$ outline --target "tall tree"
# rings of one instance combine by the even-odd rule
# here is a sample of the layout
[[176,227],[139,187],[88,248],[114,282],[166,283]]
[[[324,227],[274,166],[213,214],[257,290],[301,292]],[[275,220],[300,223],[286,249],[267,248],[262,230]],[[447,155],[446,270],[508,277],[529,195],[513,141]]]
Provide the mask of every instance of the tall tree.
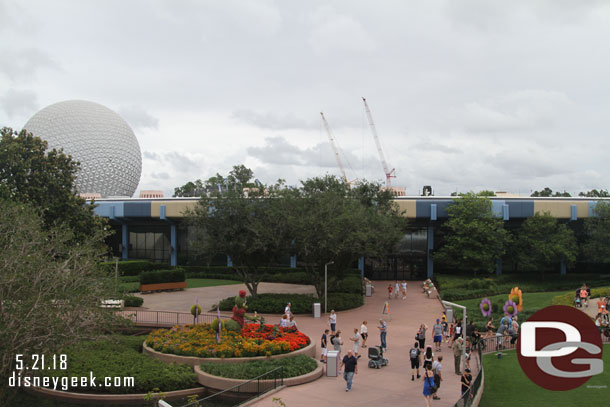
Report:
[[610,193],[606,190],[602,189],[598,190],[596,189],[592,189],[592,190],[585,192],[580,192],[578,195],[582,197],[610,197]]
[[493,214],[491,200],[485,197],[481,197],[471,192],[455,200],[447,209],[449,218],[443,226],[447,234],[445,243],[434,255],[435,260],[442,264],[464,270],[472,271],[476,274],[491,272],[495,269],[496,261],[506,252],[506,245],[510,238],[504,227],[503,222]]
[[38,208],[48,228],[61,223],[71,228],[75,235],[76,240],[83,239],[94,231],[103,228],[106,223],[102,218],[94,215],[93,211],[94,205],[85,205],[85,200],[77,196],[74,184],[79,164],[61,150],[54,149],[47,152],[47,143],[24,130],[17,132],[5,127],[0,130],[1,135],[0,144],[0,199],[23,203]]
[[598,201],[593,211],[594,216],[586,218],[584,222],[584,227],[586,236],[585,241],[582,247],[583,253],[591,262],[600,263],[610,263],[610,203],[603,201]]
[[31,355],[53,354],[82,339],[93,339],[115,324],[125,320],[114,316],[105,309],[100,308],[100,299],[112,298],[114,292],[112,282],[105,273],[96,267],[105,251],[104,241],[105,233],[98,228],[77,244],[73,244],[73,231],[64,225],[49,227],[32,206],[0,199],[0,292],[0,405],[11,405],[7,402],[15,389],[8,388],[8,375],[12,373],[16,354],[22,354],[24,362],[32,362]]
[[252,296],[256,296],[258,287],[264,268],[279,262],[280,258],[289,252],[291,237],[285,213],[286,202],[280,198],[283,185],[281,181],[271,186],[261,185],[257,188],[246,188],[245,185],[250,185],[251,171],[245,171],[243,166],[236,166],[229,176],[226,190],[203,195],[195,208],[189,213],[188,222],[195,227],[194,248],[210,256],[219,255],[228,255],[231,259],[233,269],[243,280]]
[[174,188],[174,192],[173,197],[199,197],[205,194],[206,190],[201,180],[197,179],[198,180],[188,182],[182,186]]
[[565,191],[561,192],[557,192],[553,193],[553,192],[549,187],[545,187],[543,190],[539,191],[535,191],[529,196],[534,197],[571,197],[571,194]]
[[521,226],[514,243],[516,247],[515,251],[520,268],[530,270],[538,270],[544,272],[545,269],[552,265],[563,261],[569,266],[575,262],[577,253],[577,243],[573,231],[566,225],[561,223],[547,211],[543,213],[537,213],[532,217],[528,218]]

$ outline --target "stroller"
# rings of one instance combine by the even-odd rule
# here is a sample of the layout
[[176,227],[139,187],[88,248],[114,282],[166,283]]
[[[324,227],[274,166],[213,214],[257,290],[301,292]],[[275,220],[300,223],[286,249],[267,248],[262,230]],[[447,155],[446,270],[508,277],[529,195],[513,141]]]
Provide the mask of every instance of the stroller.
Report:
[[376,368],[378,369],[389,364],[389,360],[383,357],[383,350],[379,345],[374,347],[369,347],[368,350],[369,363],[368,364],[369,368]]

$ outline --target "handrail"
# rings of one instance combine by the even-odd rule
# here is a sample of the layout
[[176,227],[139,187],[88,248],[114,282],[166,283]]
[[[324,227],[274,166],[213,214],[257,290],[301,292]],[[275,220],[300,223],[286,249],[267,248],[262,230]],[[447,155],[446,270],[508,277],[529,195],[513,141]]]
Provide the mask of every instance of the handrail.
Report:
[[[136,324],[161,327],[192,324],[209,323],[218,318],[218,314],[204,313],[198,315],[197,321],[194,320],[194,316],[190,313],[185,312],[167,311],[124,310],[122,311],[116,311],[116,314],[124,317],[130,320]],[[221,314],[220,319],[228,319],[231,317]]]

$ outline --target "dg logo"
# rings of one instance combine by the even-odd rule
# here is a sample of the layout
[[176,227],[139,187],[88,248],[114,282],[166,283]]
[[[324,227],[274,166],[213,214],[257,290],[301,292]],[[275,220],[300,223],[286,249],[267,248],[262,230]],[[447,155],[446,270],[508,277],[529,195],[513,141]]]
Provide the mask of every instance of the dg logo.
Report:
[[582,385],[593,376],[603,372],[602,353],[603,349],[601,335],[593,322],[585,313],[572,307],[558,305],[545,308],[537,312],[521,325],[521,332],[517,345],[518,360],[524,372],[534,383],[548,390],[561,391],[571,390]]

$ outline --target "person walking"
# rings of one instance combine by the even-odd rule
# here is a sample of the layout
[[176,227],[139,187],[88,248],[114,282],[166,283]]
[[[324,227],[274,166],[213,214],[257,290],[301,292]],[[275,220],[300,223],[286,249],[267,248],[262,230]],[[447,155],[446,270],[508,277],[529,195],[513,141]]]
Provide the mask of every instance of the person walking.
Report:
[[424,371],[423,380],[424,384],[423,391],[423,395],[426,402],[426,407],[431,407],[431,401],[433,393],[434,381],[434,374],[431,369],[431,366],[424,365]]
[[426,335],[426,331],[427,327],[425,324],[421,324],[417,334],[417,340],[419,341],[419,345],[420,349],[424,349],[425,345]]
[[358,328],[354,328],[354,334],[352,337],[348,338],[355,343],[353,343],[353,347],[352,349],[355,357],[358,358],[359,350],[359,348],[361,344],[361,336],[360,336]]
[[347,355],[343,358],[341,362],[340,367],[344,367],[344,379],[346,382],[346,392],[349,392],[351,389],[354,375],[358,373],[357,358],[353,355],[352,350],[348,350]]
[[[472,379],[471,370],[468,368],[466,368],[461,378],[461,389],[462,399],[466,393],[471,393],[471,387]],[[463,401],[469,400],[470,396],[465,400]]]
[[421,352],[419,348],[419,343],[415,342],[413,347],[411,348],[409,353],[412,371],[412,381],[416,380],[415,379],[415,374],[417,374],[417,379],[421,378],[420,377],[419,371],[420,363],[420,358]]
[[433,362],[432,367],[433,373],[434,371],[434,380],[436,387],[436,392],[434,392],[433,396],[433,400],[440,400],[440,397],[437,396],[437,392],[440,387],[442,380],[442,363],[443,358],[442,356],[438,356],[437,360]]
[[432,350],[431,346],[427,346],[426,350],[425,348],[423,367],[424,365],[424,369],[426,366],[430,366],[431,368],[434,358],[434,354]]
[[360,335],[362,339],[362,348],[366,348],[367,347],[366,343],[368,336],[368,331],[367,322],[366,320],[362,322],[362,324],[360,328]]
[[322,352],[320,362],[326,363],[327,359],[327,355],[328,339],[329,329],[325,329],[324,333],[322,334],[321,341],[321,346]]
[[386,341],[387,333],[387,324],[383,319],[379,319],[379,324],[378,328],[380,331],[380,336],[381,346],[385,352],[387,349],[387,345]]
[[332,335],[333,334],[335,334],[336,330],[337,316],[334,310],[331,310],[329,317],[329,322]]
[[394,288],[395,297],[396,299],[399,298],[400,292],[400,285],[398,281],[396,280]]
[[291,308],[291,304],[292,303],[288,302],[285,308],[284,313],[285,314],[289,317],[292,315]]
[[391,299],[392,298],[392,294],[393,288],[391,283],[390,283],[387,289],[388,291],[388,299]]
[[510,344],[513,345],[515,344],[518,338],[519,334],[519,328],[518,317],[514,315],[512,322],[511,328],[509,329],[509,333],[511,336]]
[[454,357],[454,361],[455,373],[458,375],[462,374],[461,373],[461,359],[464,351],[463,344],[464,342],[462,337],[460,337],[455,341],[454,345],[455,345],[453,349]]
[[[333,346],[334,350],[339,352],[337,355],[337,359],[341,358],[340,357],[341,351],[341,346],[343,345],[343,341],[341,337],[341,331],[339,330],[333,335],[335,336],[331,335],[331,343]],[[341,373],[340,368],[338,373]]]
[[436,324],[433,325],[433,339],[435,347],[435,350],[439,352],[441,351],[443,329],[443,325],[440,323],[440,319],[436,319]]
[[404,300],[406,299],[407,291],[407,284],[406,280],[403,280],[402,284],[401,282],[402,295],[402,299]]

